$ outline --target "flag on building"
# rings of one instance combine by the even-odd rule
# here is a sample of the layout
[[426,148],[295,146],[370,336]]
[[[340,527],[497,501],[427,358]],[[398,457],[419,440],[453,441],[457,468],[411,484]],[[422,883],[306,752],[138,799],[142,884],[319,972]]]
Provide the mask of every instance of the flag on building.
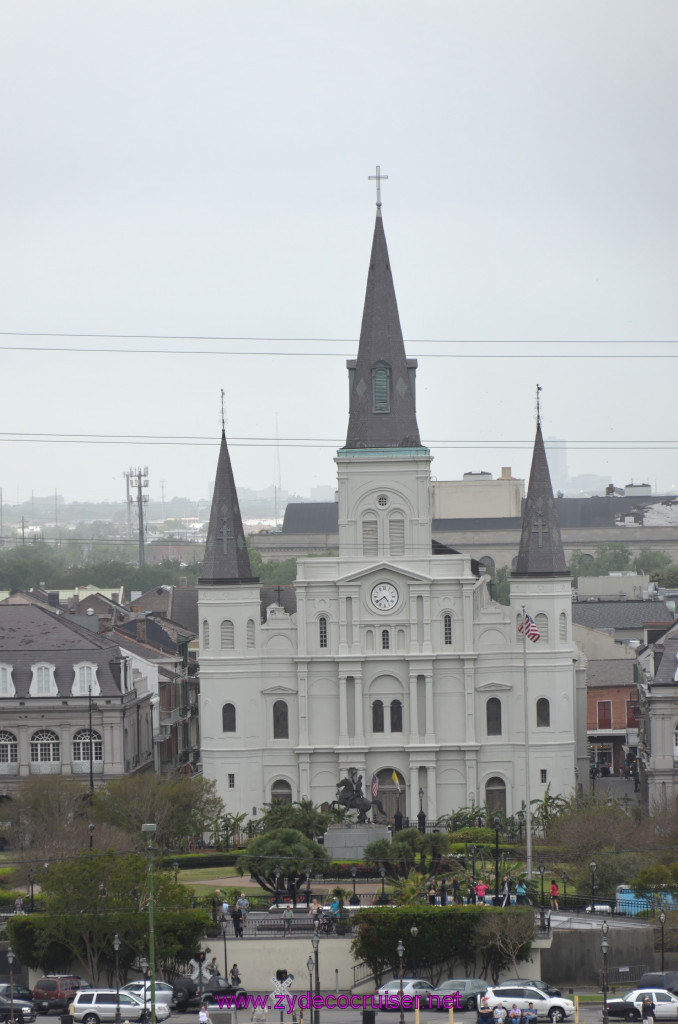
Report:
[[527,638],[536,643],[540,638],[541,634],[534,621],[528,614],[526,614],[518,627],[519,632],[524,632]]
[[394,770],[392,774],[392,779],[396,787],[398,793],[400,793],[400,785],[396,771]]
[[373,799],[377,799],[379,790],[379,782],[378,778],[376,774],[374,774],[372,779],[371,790],[372,795]]

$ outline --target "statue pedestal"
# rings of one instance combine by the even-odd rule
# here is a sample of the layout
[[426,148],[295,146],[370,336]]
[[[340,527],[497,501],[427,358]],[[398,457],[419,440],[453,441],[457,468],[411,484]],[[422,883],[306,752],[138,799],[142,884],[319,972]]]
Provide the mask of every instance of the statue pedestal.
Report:
[[330,825],[324,835],[324,846],[332,860],[342,860],[351,861],[363,859],[364,850],[367,845],[379,839],[385,839],[391,843],[391,833],[387,826],[367,822],[362,824],[348,823]]

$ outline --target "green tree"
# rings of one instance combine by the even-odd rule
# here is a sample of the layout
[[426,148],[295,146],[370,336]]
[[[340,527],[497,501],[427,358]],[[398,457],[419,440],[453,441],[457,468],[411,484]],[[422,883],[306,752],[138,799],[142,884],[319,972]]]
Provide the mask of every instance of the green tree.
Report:
[[510,602],[510,570],[509,566],[502,566],[492,571],[491,575],[492,579],[491,592],[493,599],[500,604],[508,606]]
[[262,818],[263,826],[266,832],[284,828],[297,830],[311,839],[324,834],[327,828],[330,817],[329,813],[324,812],[307,797],[300,801],[292,803],[282,800],[274,800],[270,803],[264,805]]
[[296,578],[296,559],[293,558],[278,562],[264,562],[261,553],[252,547],[248,547],[252,574],[260,579],[262,583],[283,585],[292,583]]
[[275,892],[275,870],[278,865],[283,876],[295,875],[301,877],[305,875],[306,868],[310,867],[312,875],[327,873],[330,863],[329,855],[324,848],[295,829],[282,828],[277,830],[269,831],[249,842],[245,852],[238,860],[238,870],[242,873],[249,873],[262,888],[270,892]]
[[653,549],[642,549],[633,561],[633,567],[636,572],[649,575],[654,580],[660,580],[672,567],[676,568],[672,562],[670,557],[664,551]]
[[208,831],[213,823],[225,815],[225,807],[217,793],[215,780],[207,780],[203,775],[163,777],[150,773],[124,776],[95,791],[93,799],[93,811],[96,821],[107,822],[138,840],[143,822],[156,822],[156,841],[162,850],[168,846],[173,838]]
[[[150,897],[146,857],[135,854],[122,856],[112,851],[92,855],[88,852],[67,860],[56,861],[40,874],[38,879],[43,895],[45,913],[12,919],[8,926],[10,938],[21,961],[36,968],[50,969],[56,960],[59,967],[67,970],[75,960],[85,964],[89,979],[96,987],[105,977],[110,983],[114,966],[113,937],[117,933],[122,940],[119,956],[121,978],[126,979],[128,968],[148,951],[148,918],[145,912]],[[156,868],[154,879],[155,942],[160,971],[192,957],[209,920],[205,912],[190,909],[190,894],[184,886],[175,884],[171,871]]]

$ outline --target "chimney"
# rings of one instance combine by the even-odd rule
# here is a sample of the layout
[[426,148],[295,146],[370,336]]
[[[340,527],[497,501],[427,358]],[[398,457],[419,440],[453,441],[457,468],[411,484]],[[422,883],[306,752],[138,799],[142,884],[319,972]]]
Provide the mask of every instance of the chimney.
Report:
[[136,619],[136,637],[138,641],[145,643],[147,639],[146,616],[143,614]]
[[507,467],[502,467],[501,474],[501,479],[512,479],[511,470],[511,466]]

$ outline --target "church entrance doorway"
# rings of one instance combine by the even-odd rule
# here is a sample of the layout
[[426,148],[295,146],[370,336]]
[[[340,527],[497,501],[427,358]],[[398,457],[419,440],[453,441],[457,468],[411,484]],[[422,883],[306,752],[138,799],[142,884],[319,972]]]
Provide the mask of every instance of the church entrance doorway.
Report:
[[[398,805],[403,818],[407,818],[406,795],[406,789],[404,777],[398,772],[391,768],[386,768],[377,773],[379,784],[378,798],[381,802],[384,808],[387,820],[390,824],[394,824],[394,818],[398,809]],[[394,773],[398,781],[397,785],[393,778]],[[401,792],[398,798],[398,786]]]

